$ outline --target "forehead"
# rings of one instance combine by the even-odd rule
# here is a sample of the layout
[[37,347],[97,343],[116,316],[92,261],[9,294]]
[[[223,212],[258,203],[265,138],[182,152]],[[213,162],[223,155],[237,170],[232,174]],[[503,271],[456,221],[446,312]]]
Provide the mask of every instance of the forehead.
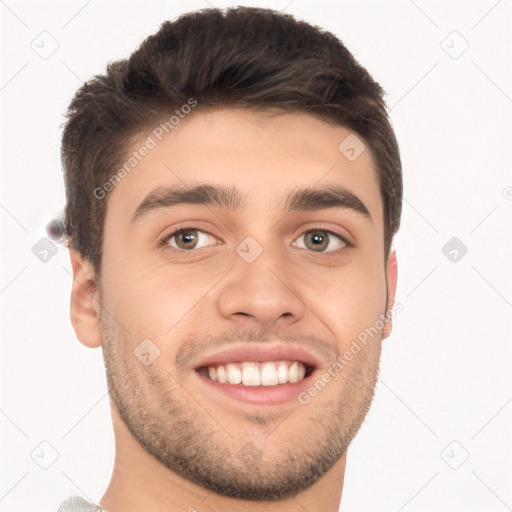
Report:
[[123,165],[128,171],[109,194],[108,218],[114,210],[125,218],[131,219],[144,198],[157,188],[178,186],[185,189],[200,183],[215,183],[238,189],[242,208],[278,208],[294,188],[320,188],[341,185],[362,200],[377,223],[382,221],[382,203],[375,163],[367,145],[349,129],[341,126],[334,126],[305,113],[273,113],[243,109],[219,109],[207,111],[198,110],[162,133],[162,129],[151,130],[131,142],[124,164],[130,162],[133,166]]

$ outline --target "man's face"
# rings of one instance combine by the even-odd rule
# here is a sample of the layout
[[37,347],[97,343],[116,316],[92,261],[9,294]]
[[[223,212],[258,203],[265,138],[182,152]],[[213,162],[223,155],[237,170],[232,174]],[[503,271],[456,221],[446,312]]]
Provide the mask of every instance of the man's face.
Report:
[[[362,423],[372,400],[379,367],[382,333],[382,317],[386,309],[383,209],[374,162],[368,149],[352,162],[337,147],[351,132],[342,127],[334,127],[307,114],[288,113],[277,116],[245,110],[220,110],[192,113],[158,143],[140,163],[110,192],[105,225],[101,279],[101,333],[111,399],[139,444],[173,472],[222,495],[255,500],[281,500],[307,488],[324,475],[343,454]],[[236,209],[215,204],[178,204],[145,209],[133,220],[140,203],[156,189],[190,189],[200,184],[238,189],[241,198]],[[322,189],[341,186],[363,203],[370,215],[346,206],[301,209],[303,204],[286,211],[285,197],[301,188]],[[378,330],[341,370],[332,364],[349,349],[360,333],[376,325]],[[215,382],[206,376],[212,366],[221,380],[242,378],[251,385]],[[300,380],[303,362],[306,370],[305,378],[294,383],[277,383],[273,380]],[[147,134],[131,148],[136,152],[146,140]],[[260,374],[268,385],[254,385]],[[308,391],[320,380],[316,393]],[[173,231],[187,228],[172,238]]]

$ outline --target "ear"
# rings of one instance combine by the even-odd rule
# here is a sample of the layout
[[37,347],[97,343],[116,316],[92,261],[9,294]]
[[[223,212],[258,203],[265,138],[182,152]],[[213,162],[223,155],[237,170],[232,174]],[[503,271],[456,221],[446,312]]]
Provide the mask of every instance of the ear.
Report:
[[396,250],[393,249],[390,253],[387,263],[387,299],[386,314],[385,325],[383,331],[383,339],[387,338],[391,333],[393,325],[392,322],[392,318],[388,312],[393,308],[395,302],[398,270],[397,265]]
[[90,262],[86,259],[78,252],[70,249],[70,259],[73,271],[73,279],[70,304],[70,320],[78,340],[85,346],[91,348],[96,348],[102,345],[101,333],[99,320],[100,316],[100,294],[97,285],[94,270]]

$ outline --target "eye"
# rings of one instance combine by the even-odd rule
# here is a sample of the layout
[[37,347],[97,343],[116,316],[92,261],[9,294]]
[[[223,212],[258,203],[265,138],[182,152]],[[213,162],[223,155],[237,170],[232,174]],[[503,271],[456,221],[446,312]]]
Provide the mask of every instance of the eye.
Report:
[[[194,228],[181,228],[164,237],[160,243],[163,246],[170,246],[176,250],[187,251],[202,248],[197,246],[205,242],[210,238],[214,239],[214,237],[208,233]],[[210,245],[215,245],[216,243]]]
[[[217,244],[216,238],[212,235],[204,231],[193,227],[180,228],[167,235],[159,241],[159,245],[163,247],[169,247],[177,251],[186,252],[191,252],[208,246]],[[302,234],[299,239],[304,238],[305,244],[298,244],[294,241],[291,246],[303,249],[307,249],[314,252],[321,253],[329,253],[330,256],[347,246],[351,246],[351,244],[341,236],[329,230],[321,229],[311,229]],[[207,244],[209,238],[215,241],[211,244]]]
[[[302,234],[300,238],[304,237],[305,243],[301,246],[294,242],[291,246],[312,250],[313,252],[326,253],[331,253],[351,245],[349,242],[339,235],[328,230],[320,229],[311,229]],[[325,250],[330,246],[332,247],[329,250]]]

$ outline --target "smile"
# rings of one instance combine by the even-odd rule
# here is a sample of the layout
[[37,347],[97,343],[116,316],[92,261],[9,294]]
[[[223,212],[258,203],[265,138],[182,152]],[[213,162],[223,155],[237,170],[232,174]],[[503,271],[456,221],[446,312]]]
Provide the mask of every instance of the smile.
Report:
[[313,368],[299,361],[267,361],[263,362],[246,362],[222,364],[213,366],[201,367],[198,370],[203,376],[215,382],[223,384],[225,383],[246,386],[273,386],[299,382],[312,372]]

